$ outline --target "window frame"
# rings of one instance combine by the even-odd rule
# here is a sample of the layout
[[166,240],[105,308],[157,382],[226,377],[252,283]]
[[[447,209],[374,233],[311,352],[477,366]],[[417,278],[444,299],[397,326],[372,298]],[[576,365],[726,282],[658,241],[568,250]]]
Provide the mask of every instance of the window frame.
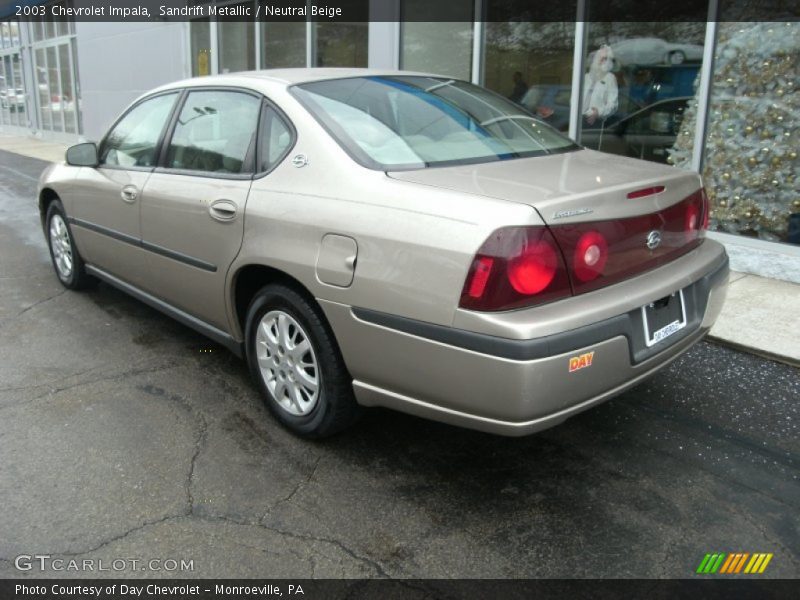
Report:
[[275,111],[287,127],[290,133],[290,142],[272,167],[266,170],[257,170],[252,179],[260,179],[271,173],[284,162],[286,158],[295,147],[298,137],[297,131],[292,121],[278,105],[264,95],[263,98],[258,124],[255,153],[255,166],[259,167],[262,163],[261,159],[262,139],[265,134],[264,128],[267,109],[271,108]]
[[248,150],[245,159],[249,171],[241,173],[224,173],[167,167],[167,155],[177,124],[181,112],[190,93],[195,92],[230,92],[247,94],[259,100],[264,98],[263,94],[249,88],[237,86],[192,86],[183,88],[175,110],[168,121],[168,126],[161,144],[154,172],[186,176],[234,180],[248,180],[253,179],[255,175],[257,141],[259,136],[259,132],[263,109],[263,102],[260,102],[256,119],[256,126],[254,142]]
[[110,165],[100,161],[97,168],[102,168],[129,171],[152,172],[157,166],[160,159],[161,151],[168,126],[173,117],[176,106],[180,103],[183,91],[180,87],[167,90],[163,90],[141,98],[128,107],[112,124],[108,129],[101,140],[98,144],[98,161],[103,155],[110,135],[123,120],[134,110],[146,102],[161,96],[175,94],[176,98],[170,113],[167,117],[157,140],[155,147],[155,164],[152,166],[138,166]]
[[[355,144],[344,143],[350,137],[339,124],[333,121],[327,122],[318,115],[315,107],[316,103],[297,93],[297,90],[304,91],[303,86],[312,83],[364,78],[369,76],[361,75],[355,75],[300,82],[287,86],[287,90],[295,99],[335,142],[356,164],[370,170],[386,172],[415,171],[422,171],[457,166],[494,163],[500,160],[485,160],[485,157],[447,160],[420,166],[416,163],[408,164],[385,165],[375,160]],[[547,152],[532,152],[506,160],[516,160],[567,153],[586,149],[582,145],[576,142],[564,132],[559,131],[544,123],[545,126],[550,127],[572,144]],[[422,75],[426,77],[436,78],[446,81],[453,81],[478,86],[484,91],[503,100],[508,100],[492,90],[462,79],[431,75]],[[524,107],[520,107],[521,111],[541,122],[534,114]],[[414,76],[402,73],[398,76]]]

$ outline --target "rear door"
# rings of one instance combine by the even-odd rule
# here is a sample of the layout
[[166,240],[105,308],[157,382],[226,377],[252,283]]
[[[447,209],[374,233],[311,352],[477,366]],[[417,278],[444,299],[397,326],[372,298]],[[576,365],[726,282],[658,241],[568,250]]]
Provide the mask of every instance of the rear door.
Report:
[[141,209],[142,244],[147,251],[150,270],[147,290],[176,307],[224,331],[229,329],[225,308],[224,282],[227,270],[239,251],[242,242],[245,205],[254,174],[256,133],[262,99],[257,94],[237,89],[190,89],[174,119],[159,166],[147,181]]
[[148,98],[136,104],[114,125],[100,145],[99,167],[82,167],[75,181],[74,199],[69,216],[80,251],[85,260],[135,285],[142,285],[147,278],[146,257],[141,247],[140,210],[145,184],[156,164],[159,145],[179,94],[175,91]]

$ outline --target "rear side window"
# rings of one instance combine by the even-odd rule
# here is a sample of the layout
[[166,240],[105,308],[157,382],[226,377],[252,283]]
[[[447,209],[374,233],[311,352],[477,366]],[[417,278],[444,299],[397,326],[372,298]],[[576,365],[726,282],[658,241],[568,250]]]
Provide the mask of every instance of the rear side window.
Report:
[[293,133],[289,126],[274,108],[266,106],[263,115],[260,149],[260,163],[259,172],[267,172],[273,169],[284,157],[292,145],[293,141]]
[[166,167],[170,168],[224,174],[252,173],[250,156],[255,137],[256,127],[261,101],[252,95],[234,91],[195,91],[188,94],[177,121],[167,154]]
[[117,123],[105,139],[101,153],[100,162],[106,165],[128,167],[150,167],[155,165],[157,145],[178,95],[178,92],[161,95],[144,101],[133,108]]

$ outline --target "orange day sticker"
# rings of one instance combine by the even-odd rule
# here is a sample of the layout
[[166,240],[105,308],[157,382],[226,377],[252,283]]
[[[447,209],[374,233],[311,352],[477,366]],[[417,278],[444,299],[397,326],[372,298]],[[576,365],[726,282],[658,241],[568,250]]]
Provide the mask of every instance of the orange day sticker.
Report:
[[569,360],[569,372],[572,372],[591,366],[593,361],[594,351],[590,351],[592,352],[585,353],[578,356],[572,357]]

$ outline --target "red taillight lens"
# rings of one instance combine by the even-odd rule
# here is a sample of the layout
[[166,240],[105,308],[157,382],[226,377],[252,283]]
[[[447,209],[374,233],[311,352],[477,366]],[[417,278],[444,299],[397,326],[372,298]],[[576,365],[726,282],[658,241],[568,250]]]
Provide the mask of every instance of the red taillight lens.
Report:
[[487,257],[481,257],[476,259],[476,262],[472,279],[469,286],[468,295],[474,298],[480,298],[484,293],[494,260],[494,259]]
[[540,293],[550,284],[555,276],[558,265],[557,251],[552,244],[545,240],[540,240],[524,248],[521,254],[511,259],[508,264],[508,279],[514,289],[521,294],[532,295]]
[[701,230],[705,231],[709,228],[710,212],[710,205],[707,194],[704,188],[701,188],[702,204],[702,210],[703,216]]
[[605,237],[597,231],[588,231],[578,239],[573,256],[573,270],[575,275],[580,281],[585,282],[593,280],[602,273],[608,259],[608,246]]
[[689,204],[686,209],[684,228],[685,232],[690,232],[698,230],[701,227],[700,218],[701,207],[696,204]]
[[630,192],[626,195],[628,199],[636,199],[653,195],[659,194],[665,190],[665,186],[654,186]]
[[569,278],[557,245],[547,227],[510,227],[497,230],[484,243],[474,259],[463,288],[460,301],[460,307],[473,310],[490,311],[505,310],[547,302],[571,295]]

